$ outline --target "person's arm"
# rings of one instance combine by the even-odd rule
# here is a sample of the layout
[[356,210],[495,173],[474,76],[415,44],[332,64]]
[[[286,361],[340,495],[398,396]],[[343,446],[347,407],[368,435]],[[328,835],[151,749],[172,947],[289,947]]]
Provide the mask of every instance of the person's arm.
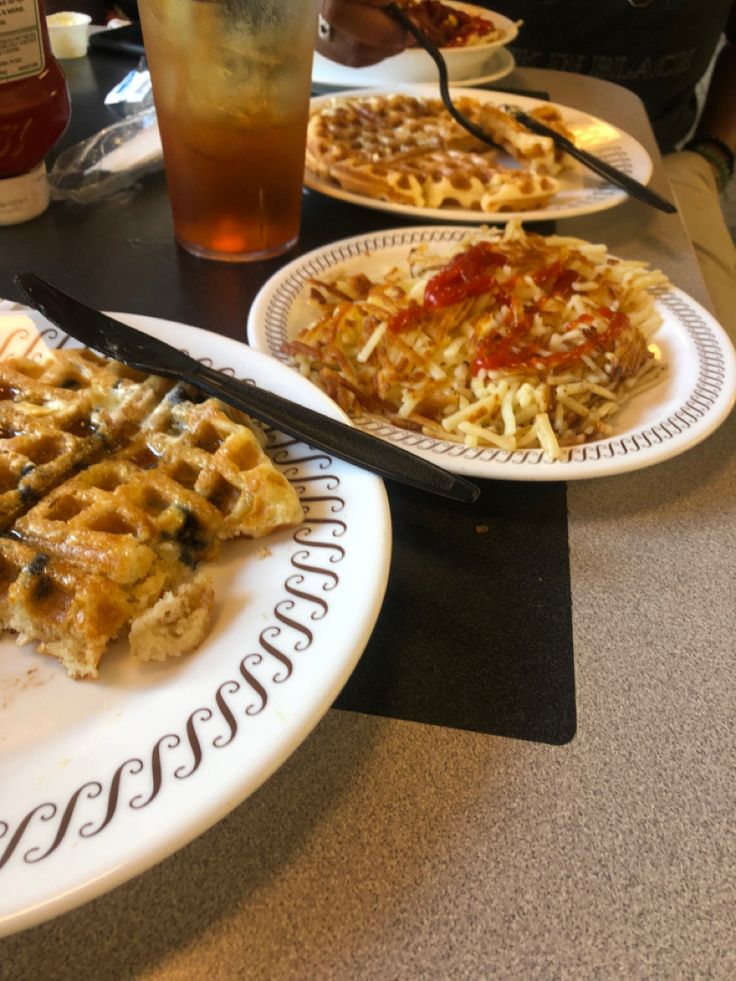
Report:
[[338,63],[355,67],[367,66],[399,53],[406,47],[408,40],[406,33],[402,27],[381,9],[389,4],[390,0],[322,0],[320,24],[316,45],[317,52]]
[[696,132],[688,147],[705,156],[714,168],[721,190],[734,173],[734,155],[736,151],[736,4],[734,4],[725,32],[726,42],[718,54]]

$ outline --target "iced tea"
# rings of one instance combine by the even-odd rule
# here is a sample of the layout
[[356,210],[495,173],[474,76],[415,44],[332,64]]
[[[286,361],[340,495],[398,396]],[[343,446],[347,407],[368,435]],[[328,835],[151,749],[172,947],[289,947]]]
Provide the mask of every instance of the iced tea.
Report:
[[298,239],[316,6],[312,0],[142,0],[139,5],[160,133],[176,237],[185,249],[204,257],[236,261],[265,258],[285,251]]

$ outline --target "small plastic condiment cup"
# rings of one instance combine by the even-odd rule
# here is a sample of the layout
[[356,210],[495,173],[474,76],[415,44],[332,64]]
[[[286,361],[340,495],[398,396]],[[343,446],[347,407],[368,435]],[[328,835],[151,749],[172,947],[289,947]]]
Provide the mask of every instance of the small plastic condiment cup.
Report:
[[59,59],[70,59],[83,57],[87,54],[90,16],[82,13],[69,11],[63,11],[49,15],[46,19],[48,27],[51,46],[54,56]]

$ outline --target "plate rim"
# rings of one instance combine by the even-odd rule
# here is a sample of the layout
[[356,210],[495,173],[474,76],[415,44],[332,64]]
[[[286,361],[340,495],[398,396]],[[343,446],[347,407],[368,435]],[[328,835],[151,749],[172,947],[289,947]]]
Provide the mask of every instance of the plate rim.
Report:
[[456,84],[466,87],[473,87],[491,83],[503,79],[516,68],[516,60],[514,55],[508,48],[502,47],[494,51],[485,65],[486,69],[491,62],[496,59],[503,62],[499,71],[493,72],[479,76],[466,78],[459,80]]
[[[516,58],[508,48],[501,47],[493,50],[484,64],[484,68],[492,67],[497,59],[501,64],[499,69],[479,76],[471,76],[451,82],[451,86],[476,87],[502,80],[516,68]],[[318,86],[334,87],[333,95],[339,95],[344,86],[329,82],[324,82],[313,78],[313,83]],[[375,88],[379,88],[382,84],[368,82],[360,87],[360,91],[366,91]],[[350,84],[354,86],[358,85],[357,79]],[[418,82],[409,84],[428,84]]]
[[[722,366],[723,381],[711,406],[704,410],[687,402],[663,421],[677,430],[673,433],[655,431],[656,444],[641,445],[635,440],[644,433],[645,444],[653,427],[664,425],[660,421],[640,427],[631,427],[623,432],[573,448],[566,460],[543,461],[541,450],[500,451],[489,448],[475,452],[471,448],[400,429],[392,424],[362,419],[352,421],[367,431],[464,477],[518,481],[563,481],[597,479],[644,469],[682,454],[707,438],[725,421],[736,403],[736,351],[728,335],[712,314],[692,297],[676,286],[658,292],[657,302],[663,302],[662,296],[671,297],[671,302],[685,308],[715,344]],[[312,262],[322,274],[339,263],[327,261],[326,254],[333,250],[342,252],[341,260],[390,248],[408,246],[419,241],[458,241],[467,235],[478,235],[481,229],[473,225],[421,225],[379,230],[348,237],[311,250],[281,268],[263,285],[254,299],[247,318],[246,331],[251,346],[288,365],[288,358],[276,355],[268,339],[269,302],[282,284]],[[279,299],[278,304],[282,316],[299,293],[293,284],[287,292],[291,299]],[[698,350],[704,345],[703,339],[695,337],[694,319],[689,334]],[[702,353],[697,369],[702,372],[708,363]],[[694,423],[687,416],[687,411],[698,416]],[[533,455],[540,457],[532,466],[528,459]],[[680,438],[679,426],[684,427],[687,436]],[[491,460],[479,460],[483,452],[491,456]],[[599,454],[597,460],[587,460],[595,453]],[[432,443],[442,447],[442,451],[432,448]],[[608,448],[607,455],[601,456],[604,446]],[[266,325],[260,330],[258,320]]]
[[[0,913],[0,936],[10,935],[56,917],[86,903],[143,873],[212,827],[259,788],[294,752],[322,719],[360,659],[380,613],[388,581],[392,541],[391,517],[385,486],[379,477],[319,452],[331,461],[327,472],[344,478],[345,467],[359,483],[360,494],[367,493],[379,526],[384,530],[376,549],[377,560],[372,577],[376,587],[357,616],[358,627],[347,646],[347,654],[334,655],[340,663],[325,677],[318,676],[322,666],[317,667],[318,684],[307,693],[309,706],[287,731],[285,736],[271,742],[265,754],[267,765],[249,769],[242,765],[231,768],[236,777],[217,785],[205,804],[184,810],[172,831],[138,836],[143,845],[135,848],[133,857],[122,861],[112,860],[94,875],[80,878],[70,889],[49,889],[47,895],[30,906]],[[269,376],[290,370],[281,364],[274,374],[273,359],[245,343],[180,321],[140,314],[115,312],[108,314],[142,330],[157,326],[171,340],[171,330],[187,329],[185,342],[204,354],[213,336],[218,340],[217,350],[229,352],[235,364],[250,372],[251,365],[263,364]],[[177,706],[182,732],[188,712],[190,721],[199,709],[190,712],[192,705],[214,697],[215,679],[208,679],[207,687],[191,693],[187,687],[178,696],[182,703]],[[314,399],[323,410],[343,420],[345,414],[306,378],[296,385],[305,400]],[[65,337],[65,333],[52,325],[37,313],[22,309],[0,310],[0,323],[7,313],[27,313],[36,324],[48,325],[48,337]],[[0,858],[6,855],[13,836],[21,826],[0,821]],[[104,767],[92,756],[87,762],[95,778]],[[284,374],[283,392],[290,393],[294,387]],[[222,662],[222,673],[233,673],[233,665]],[[19,847],[27,848],[33,841],[24,840],[22,827]],[[117,830],[122,831],[128,816],[126,811]],[[79,776],[73,778],[67,791],[71,791]],[[177,690],[175,686],[172,704],[177,705]],[[154,739],[153,728],[148,734],[149,745]],[[117,761],[106,760],[108,771]],[[22,814],[28,801],[16,809]],[[39,788],[38,800],[47,797]],[[120,747],[120,757],[124,759],[125,747]],[[187,338],[194,337],[202,349]],[[35,867],[44,875],[43,865]],[[30,813],[46,805],[36,805]],[[292,574],[285,566],[284,576]],[[62,797],[59,810],[65,808]]]
[[[564,205],[524,211],[477,212],[469,209],[451,208],[425,208],[380,200],[335,187],[305,169],[304,186],[314,192],[363,207],[417,220],[477,223],[475,224],[504,223],[517,219],[527,222],[552,221],[598,213],[620,205],[630,199],[626,191],[613,185],[595,201],[581,205]],[[461,83],[451,83],[450,90],[453,97],[480,98],[480,101],[503,102],[512,99],[525,109],[541,106],[552,106],[567,114],[584,117],[592,123],[598,123],[615,129],[618,139],[629,145],[634,155],[641,160],[642,171],[634,176],[641,183],[647,186],[653,173],[653,162],[651,156],[640,141],[617,126],[587,112],[565,104],[498,89],[484,89],[465,85]],[[313,96],[310,100],[310,112],[316,107],[331,100],[380,94],[406,93],[422,97],[437,97],[436,84],[408,82],[362,88],[341,89],[337,91]],[[607,186],[602,184],[600,190]]]

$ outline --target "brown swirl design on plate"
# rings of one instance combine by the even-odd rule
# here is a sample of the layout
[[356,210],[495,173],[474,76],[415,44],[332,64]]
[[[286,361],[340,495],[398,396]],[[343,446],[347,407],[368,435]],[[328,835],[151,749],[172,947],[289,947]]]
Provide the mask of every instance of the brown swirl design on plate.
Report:
[[[353,420],[358,427],[374,435],[399,445],[408,450],[417,449],[450,459],[455,458],[514,466],[523,465],[564,466],[569,463],[591,462],[645,452],[691,429],[717,406],[724,390],[725,370],[723,354],[708,324],[678,290],[659,289],[654,291],[658,300],[674,317],[692,341],[698,354],[698,376],[692,389],[674,412],[651,425],[570,449],[559,461],[547,461],[541,449],[506,451],[500,449],[470,447],[399,428],[379,417],[363,414]],[[281,362],[291,366],[291,360],[280,349],[288,338],[288,322],[292,306],[311,278],[320,276],[342,262],[358,257],[369,256],[376,251],[424,242],[454,243],[462,240],[470,233],[477,234],[479,230],[464,227],[452,229],[433,229],[384,233],[345,242],[306,261],[294,269],[270,299],[264,318],[264,333],[270,353]]]
[[[44,801],[33,806],[15,825],[0,819],[0,871],[14,858],[30,865],[40,863],[70,839],[90,839],[104,832],[122,810],[139,811],[150,806],[172,781],[187,780],[216,753],[235,744],[249,718],[259,715],[267,708],[272,688],[292,679],[297,657],[307,652],[314,642],[313,624],[325,618],[329,610],[329,594],[339,583],[338,565],[347,553],[339,541],[349,528],[341,516],[347,503],[340,493],[340,477],[333,471],[334,459],[278,432],[269,431],[268,453],[298,491],[304,511],[304,523],[292,533],[291,571],[282,584],[283,594],[272,607],[273,622],[262,628],[251,650],[240,655],[231,677],[219,678],[205,702],[191,711],[176,729],[158,736],[145,757],[131,757],[117,764],[107,776],[100,775],[83,783],[63,801]],[[43,331],[39,337],[17,331],[13,339],[13,353],[34,355],[43,341],[47,346],[63,347],[69,338],[55,329]],[[187,750],[184,761],[176,750]],[[225,373],[234,374],[234,368],[224,368]]]

